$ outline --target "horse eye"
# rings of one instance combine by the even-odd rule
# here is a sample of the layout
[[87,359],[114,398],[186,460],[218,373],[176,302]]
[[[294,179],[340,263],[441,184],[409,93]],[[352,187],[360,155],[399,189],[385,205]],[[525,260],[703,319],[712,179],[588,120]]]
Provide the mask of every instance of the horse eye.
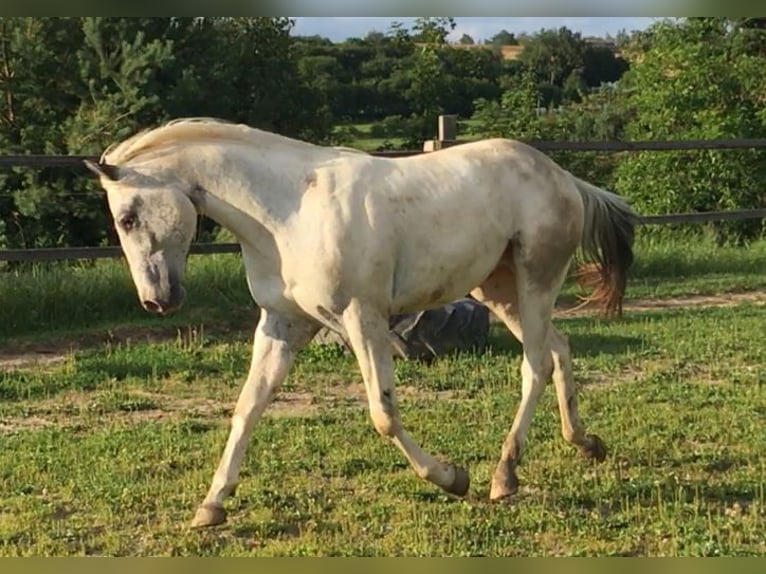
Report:
[[129,231],[135,227],[137,219],[134,214],[130,214],[123,216],[120,220],[120,225],[125,231]]

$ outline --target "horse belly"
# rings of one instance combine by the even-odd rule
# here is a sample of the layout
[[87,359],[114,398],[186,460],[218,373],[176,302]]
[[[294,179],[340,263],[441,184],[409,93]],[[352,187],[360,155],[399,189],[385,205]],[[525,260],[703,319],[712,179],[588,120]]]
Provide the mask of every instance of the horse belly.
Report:
[[503,237],[490,237],[483,235],[472,241],[462,241],[464,249],[455,249],[455,242],[450,243],[449,247],[431,243],[432,248],[419,251],[408,249],[399,258],[394,279],[394,290],[392,302],[392,311],[396,313],[410,312],[437,307],[464,297],[487,277],[497,265],[507,245],[507,239]]

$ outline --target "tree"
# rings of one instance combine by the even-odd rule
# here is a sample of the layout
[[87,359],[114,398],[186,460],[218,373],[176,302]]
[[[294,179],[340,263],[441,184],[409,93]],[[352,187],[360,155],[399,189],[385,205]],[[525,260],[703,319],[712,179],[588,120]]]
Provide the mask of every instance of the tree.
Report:
[[454,18],[450,17],[420,17],[416,19],[412,29],[412,37],[415,42],[421,42],[433,44],[445,44],[449,33],[455,28],[456,24]]
[[514,79],[513,83],[509,89],[503,93],[499,102],[481,99],[476,102],[476,110],[472,118],[474,126],[471,130],[483,137],[503,137],[513,139],[534,139],[540,137],[541,121],[538,113],[540,97],[536,79],[533,73],[529,70]]
[[[541,116],[540,137],[547,140],[588,142],[593,141],[616,141],[623,140],[625,127],[630,119],[616,86],[604,85],[597,90],[589,93],[579,102],[570,103],[553,113]],[[606,189],[615,189],[615,169],[623,157],[619,154],[607,154],[596,152],[577,152],[559,151],[550,153],[552,158],[575,175]]]
[[586,45],[583,54],[583,64],[581,77],[587,87],[596,88],[605,83],[613,83],[620,79],[624,73],[628,70],[628,62],[622,57],[615,54],[614,50],[606,46],[590,45]]
[[447,48],[439,53],[444,68],[446,89],[441,96],[442,107],[448,112],[464,118],[470,117],[474,111],[474,103],[477,99],[498,100],[502,91],[499,84],[500,76],[503,70],[503,61],[499,54],[487,49],[469,49]]
[[[75,50],[82,38],[77,19],[61,18],[2,18],[0,22],[0,117],[0,153],[54,153],[65,150],[65,136],[62,127],[72,109],[79,102],[73,83],[79,76]],[[63,209],[56,199],[57,190],[49,190],[47,185],[56,175],[50,170],[1,170],[0,175],[0,216],[3,220],[1,227],[3,245],[12,247],[40,245],[43,241],[60,236],[68,218],[61,222]],[[19,196],[19,189],[30,190],[27,198]],[[37,220],[33,216],[38,205],[41,211]]]
[[590,89],[599,87],[602,83],[612,83],[618,80],[628,68],[627,62],[616,55],[610,47],[583,40],[580,34],[563,27],[556,30],[542,30],[523,41],[524,49],[519,56],[519,60],[536,74],[545,105],[551,107],[557,107],[563,104],[580,101]]
[[[5,20],[3,31],[5,58],[23,76],[5,87],[15,120],[4,128],[5,150],[16,149],[34,153],[93,153],[99,151],[116,138],[123,137],[145,122],[156,120],[160,105],[158,76],[173,61],[168,42],[151,38],[153,22],[143,22],[139,19],[116,20],[97,18],[29,18]],[[13,192],[12,218],[14,235],[8,238],[14,245],[29,246],[101,243],[107,233],[107,220],[102,195],[87,193],[92,185],[78,174],[56,170],[26,170],[14,181],[5,180],[3,187]]]
[[471,45],[476,44],[474,40],[469,34],[465,33],[460,37],[459,42],[459,44],[464,45]]
[[[766,83],[766,68],[763,49],[766,42],[763,36],[733,25],[732,21],[721,18],[688,18],[677,23],[660,22],[650,29],[651,46],[620,81],[620,90],[630,117],[625,129],[627,139],[668,139],[761,138],[766,136],[766,109],[764,105],[763,87]],[[743,151],[697,150],[673,152],[632,154],[624,159],[617,168],[617,189],[631,199],[639,211],[647,214],[677,212],[756,208],[765,206],[763,191],[766,186],[766,154],[763,150]],[[764,232],[760,223],[717,224],[716,230],[720,239],[743,239]]]
[[422,43],[414,58],[414,65],[411,69],[411,83],[408,95],[412,104],[413,114],[417,120],[417,130],[412,134],[413,138],[408,144],[420,145],[423,140],[434,137],[437,117],[443,112],[442,102],[448,87],[447,77],[440,54],[450,30],[455,28],[454,18],[438,17],[422,17],[415,20],[412,37],[414,41]]
[[509,45],[518,45],[519,43],[517,39],[513,33],[511,33],[504,29],[503,29],[487,40],[487,43],[498,46]]
[[535,73],[539,82],[561,87],[564,83],[574,72],[583,70],[584,66],[583,54],[585,50],[585,44],[578,33],[574,33],[566,27],[562,27],[557,30],[543,30],[531,37],[524,45],[524,49],[519,56],[519,60]]
[[[329,122],[311,86],[303,82],[292,53],[291,20],[284,18],[98,18],[5,18],[0,21],[0,153],[98,154],[108,145],[135,132],[177,116],[208,115],[249,124],[316,141],[328,140]],[[12,246],[92,245],[110,241],[108,220],[103,198],[90,178],[74,171],[26,169],[0,172],[0,243]]]

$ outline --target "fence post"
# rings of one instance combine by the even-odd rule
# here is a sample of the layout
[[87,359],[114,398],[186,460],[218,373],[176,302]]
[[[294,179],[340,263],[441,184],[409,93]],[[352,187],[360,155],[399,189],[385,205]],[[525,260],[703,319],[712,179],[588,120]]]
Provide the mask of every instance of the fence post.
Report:
[[457,138],[457,115],[452,114],[448,115],[438,115],[437,140],[425,140],[423,150],[425,152],[435,151],[454,144]]

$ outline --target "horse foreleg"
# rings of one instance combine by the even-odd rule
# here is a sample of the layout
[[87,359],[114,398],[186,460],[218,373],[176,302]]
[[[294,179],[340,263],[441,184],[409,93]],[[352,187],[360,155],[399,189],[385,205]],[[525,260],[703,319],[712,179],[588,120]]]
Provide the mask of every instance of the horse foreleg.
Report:
[[418,476],[438,486],[447,492],[459,496],[465,495],[469,487],[469,476],[466,470],[451,464],[442,462],[423,450],[403,428],[396,400],[394,366],[388,331],[388,319],[374,308],[366,307],[358,301],[352,301],[343,315],[343,322],[363,377],[367,394],[370,415],[375,429],[381,436],[389,438],[404,454],[414,469]]
[[273,395],[285,379],[299,349],[309,342],[318,329],[316,325],[301,319],[287,318],[261,309],[261,316],[255,333],[250,370],[235,407],[231,422],[231,428],[227,442],[207,495],[197,511],[192,523],[193,527],[213,526],[224,522],[226,518],[223,502],[225,498],[233,493],[238,483],[239,471],[254,425],[261,417]]

